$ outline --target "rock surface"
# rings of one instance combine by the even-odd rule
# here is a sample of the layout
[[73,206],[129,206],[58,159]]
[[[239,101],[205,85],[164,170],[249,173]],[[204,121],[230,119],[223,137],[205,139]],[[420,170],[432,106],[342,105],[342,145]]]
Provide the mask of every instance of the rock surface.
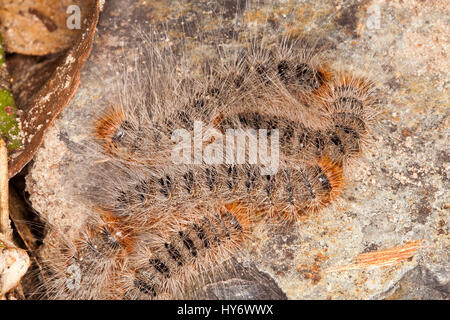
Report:
[[[381,106],[380,125],[371,150],[352,173],[341,201],[317,215],[306,217],[292,229],[262,229],[256,233],[241,264],[252,263],[259,276],[248,279],[234,275],[227,280],[203,287],[204,295],[209,298],[346,299],[448,299],[450,295],[449,179],[450,169],[448,118],[449,112],[449,38],[448,7],[445,1],[390,1],[386,0],[360,1],[273,1],[270,5],[261,3],[229,0],[218,3],[204,0],[155,1],[109,0],[104,7],[93,52],[82,74],[82,84],[76,95],[48,133],[27,177],[27,188],[34,208],[53,224],[61,224],[68,233],[80,222],[87,207],[75,199],[73,186],[82,180],[74,165],[81,160],[78,143],[86,138],[86,128],[103,97],[112,88],[114,55],[128,57],[131,30],[158,22],[156,35],[173,44],[183,39],[193,61],[208,55],[211,42],[232,43],[231,35],[236,33],[243,37],[254,26],[265,25],[268,29],[319,38],[327,49],[325,54],[335,68],[342,64],[371,74],[378,82]],[[272,288],[273,295],[267,294],[267,287]]]

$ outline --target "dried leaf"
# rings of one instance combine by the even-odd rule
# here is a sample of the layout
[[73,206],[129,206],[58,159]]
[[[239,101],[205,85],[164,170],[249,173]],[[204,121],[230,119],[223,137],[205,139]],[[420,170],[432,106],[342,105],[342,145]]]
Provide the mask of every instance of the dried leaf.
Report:
[[13,289],[18,285],[20,280],[26,272],[30,264],[30,260],[25,250],[17,248],[11,247],[6,247],[4,242],[0,237],[0,298]]
[[[89,11],[90,15],[87,19],[86,27],[80,35],[73,48],[63,55],[55,58],[53,62],[45,65],[47,72],[47,76],[51,74],[50,78],[42,77],[42,69],[38,68],[30,76],[29,71],[17,72],[12,72],[14,79],[21,79],[21,74],[28,79],[34,75],[40,77],[35,84],[39,85],[44,82],[41,87],[35,88],[28,88],[26,96],[22,96],[17,99],[18,108],[22,110],[21,120],[22,128],[24,135],[24,151],[10,154],[9,169],[9,177],[14,176],[18,172],[30,161],[41,144],[45,133],[48,128],[68,103],[78,88],[80,81],[80,72],[83,65],[90,53],[97,23],[99,14],[99,1],[96,2]],[[17,86],[13,86],[13,94],[18,95]],[[49,72],[48,67],[55,66],[54,72]]]

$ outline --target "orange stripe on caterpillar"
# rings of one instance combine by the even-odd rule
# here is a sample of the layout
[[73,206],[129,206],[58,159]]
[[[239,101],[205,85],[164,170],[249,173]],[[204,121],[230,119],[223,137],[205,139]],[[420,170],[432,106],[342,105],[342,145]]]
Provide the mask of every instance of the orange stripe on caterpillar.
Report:
[[312,92],[313,95],[319,95],[320,93],[327,84],[332,80],[334,76],[333,72],[329,69],[329,67],[325,65],[320,65],[322,66],[317,67],[317,73],[318,73],[321,80],[320,82],[320,86],[313,91]]
[[326,176],[331,187],[331,190],[322,202],[327,205],[337,198],[342,190],[343,184],[344,183],[343,178],[343,169],[342,165],[337,163],[333,161],[327,157],[323,157],[318,160],[318,164],[322,169]]
[[104,149],[108,154],[114,154],[118,152],[118,142],[122,139],[124,134],[121,128],[126,120],[126,116],[124,111],[117,108],[111,108],[104,113],[97,121],[95,128],[96,137],[100,142]]
[[134,244],[136,240],[136,235],[134,231],[134,227],[126,223],[125,220],[112,213],[98,208],[97,210],[101,218],[104,223],[101,227],[97,227],[97,232],[103,232],[110,241],[115,242],[123,248],[127,253],[131,253],[134,249]]

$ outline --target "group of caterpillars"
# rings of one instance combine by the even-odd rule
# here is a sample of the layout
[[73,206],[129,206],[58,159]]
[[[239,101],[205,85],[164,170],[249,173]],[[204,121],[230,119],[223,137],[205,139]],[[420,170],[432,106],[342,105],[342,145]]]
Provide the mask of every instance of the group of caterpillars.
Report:
[[[116,94],[108,100],[107,107],[96,117],[86,159],[90,163],[88,187],[82,198],[92,205],[92,211],[75,239],[63,239],[62,232],[54,232],[53,237],[61,237],[51,259],[42,262],[46,270],[44,280],[45,298],[56,299],[168,299],[183,296],[188,283],[208,272],[216,272],[220,265],[241,251],[256,225],[262,223],[294,225],[299,217],[316,213],[333,202],[342,190],[345,173],[363,153],[375,125],[376,104],[373,81],[344,71],[336,71],[321,61],[321,51],[307,41],[289,38],[273,41],[257,38],[237,49],[217,49],[219,58],[207,60],[195,73],[191,65],[167,50],[147,42],[131,73],[124,69]],[[260,164],[226,164],[174,164],[171,160],[174,130],[182,128],[192,132],[194,121],[202,121],[205,130],[212,128],[224,133],[228,129],[276,129],[279,133],[279,163],[277,173],[265,174]]]

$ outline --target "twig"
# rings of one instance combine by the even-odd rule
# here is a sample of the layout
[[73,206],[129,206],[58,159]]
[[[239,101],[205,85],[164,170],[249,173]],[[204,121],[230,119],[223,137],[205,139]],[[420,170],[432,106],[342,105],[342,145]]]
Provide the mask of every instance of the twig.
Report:
[[8,189],[8,156],[6,142],[2,139],[0,139],[0,231],[7,239],[12,240],[12,231],[10,223],[9,214]]

